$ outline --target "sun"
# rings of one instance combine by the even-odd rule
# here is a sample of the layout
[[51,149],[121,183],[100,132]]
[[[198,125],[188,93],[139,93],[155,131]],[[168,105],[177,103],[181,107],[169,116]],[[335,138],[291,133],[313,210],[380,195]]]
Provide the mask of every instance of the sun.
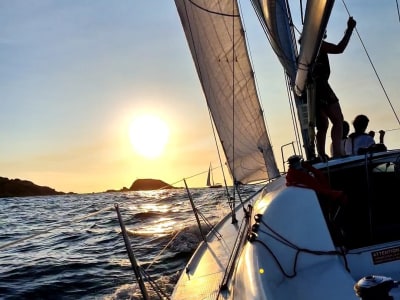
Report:
[[168,141],[169,135],[169,129],[167,125],[163,120],[158,117],[154,115],[143,115],[134,119],[130,125],[129,131],[131,144],[136,152],[141,155],[147,158],[152,159],[157,158],[163,154],[164,149]]

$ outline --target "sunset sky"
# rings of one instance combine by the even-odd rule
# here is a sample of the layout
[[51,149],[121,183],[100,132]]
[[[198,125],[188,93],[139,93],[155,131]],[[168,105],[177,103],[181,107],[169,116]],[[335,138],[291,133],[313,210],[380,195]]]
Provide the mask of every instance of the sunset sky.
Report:
[[[206,105],[178,15],[173,1],[39,0],[34,1],[0,0],[0,127],[0,177],[21,178],[65,192],[98,192],[130,186],[137,178],[157,178],[171,184],[203,172],[187,181],[190,186],[204,186],[209,163],[219,164]],[[345,119],[350,122],[360,112],[370,117],[370,130],[386,130],[386,146],[395,148],[400,136],[399,124],[364,51],[364,45],[373,62],[396,113],[400,110],[399,74],[400,60],[400,24],[395,1],[348,0],[347,7],[356,20],[362,44],[355,31],[344,54],[330,57],[332,72],[330,82],[340,100]],[[262,102],[279,168],[283,170],[280,158],[280,146],[294,140],[282,68],[269,46],[268,42],[248,1],[242,1],[242,7],[246,16],[245,25],[250,41],[250,46]],[[343,3],[337,0],[328,29],[328,41],[337,43],[343,35],[348,16]],[[162,147],[147,137],[160,133],[156,140],[165,142],[165,147],[160,156],[145,157],[132,139],[147,139],[150,148]],[[137,137],[134,120],[144,116],[158,120],[164,127],[152,128],[153,132]],[[292,13],[296,14],[298,7],[293,7]],[[295,26],[302,28],[298,21]]]

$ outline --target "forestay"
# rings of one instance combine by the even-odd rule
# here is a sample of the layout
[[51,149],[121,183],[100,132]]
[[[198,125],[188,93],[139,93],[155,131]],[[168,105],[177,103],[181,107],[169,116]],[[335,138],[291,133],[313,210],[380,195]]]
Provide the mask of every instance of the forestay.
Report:
[[199,0],[193,1],[175,0],[176,4],[203,90],[204,94],[228,162],[231,174],[234,180],[245,183],[273,178],[279,176],[270,141],[266,129],[263,113],[256,90],[253,71],[248,55],[242,23],[236,1],[228,0]]

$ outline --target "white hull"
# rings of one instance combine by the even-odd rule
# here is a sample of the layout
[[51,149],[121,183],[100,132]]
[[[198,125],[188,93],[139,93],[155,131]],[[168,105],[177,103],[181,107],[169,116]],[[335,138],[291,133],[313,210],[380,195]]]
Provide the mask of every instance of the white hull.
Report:
[[[183,271],[179,280],[175,287],[172,297],[172,299],[216,299],[219,294],[220,288],[234,245],[239,232],[240,226],[244,220],[244,215],[242,207],[238,207],[236,210],[237,223],[232,223],[231,214],[226,216],[207,236],[207,243],[201,241],[201,243]],[[229,299],[223,292],[220,299]],[[220,236],[215,234],[217,232]]]
[[[394,226],[390,237],[389,231],[379,237],[379,226],[388,226],[392,222],[388,219],[386,224],[381,223],[375,228],[376,236],[368,239],[369,226],[359,227],[362,218],[354,215],[355,228],[366,231],[357,234],[358,239],[351,237],[341,245],[332,235],[334,231],[322,209],[316,193],[310,189],[286,186],[286,178],[283,176],[267,185],[262,194],[254,201],[250,221],[250,226],[254,239],[246,239],[244,246],[240,247],[238,259],[233,263],[234,268],[225,288],[221,288],[225,276],[240,224],[245,221],[242,208],[237,211],[238,223],[233,225],[228,215],[215,229],[223,236],[219,240],[214,234],[208,234],[208,243],[202,243],[186,267],[187,273],[182,274],[172,295],[172,299],[262,299],[275,300],[298,299],[360,299],[355,295],[354,286],[361,278],[370,275],[379,275],[398,280],[400,276],[400,226]],[[363,165],[363,156],[342,159],[342,162],[330,161],[333,176],[336,167],[339,173],[347,170],[339,164]],[[396,160],[400,152],[377,154],[378,165]],[[393,288],[390,293],[394,300],[400,300],[399,288]],[[388,180],[393,179],[397,176],[392,172],[387,172]],[[388,192],[384,190],[379,196],[386,197]],[[349,197],[349,202],[357,200]],[[256,215],[262,216],[257,220]],[[360,209],[360,213],[367,210]],[[349,203],[347,209],[353,204]],[[378,178],[372,178],[377,182]]]
[[[233,224],[228,216],[216,228],[223,238],[210,234],[197,250],[177,284],[171,299],[256,299],[281,300],[358,299],[355,289],[365,299],[390,299],[389,290],[394,300],[400,300],[397,282],[400,278],[400,224],[397,206],[400,181],[400,151],[387,151],[337,159],[311,166],[296,156],[289,158],[289,170],[286,175],[280,176],[263,119],[263,114],[255,87],[252,67],[249,58],[238,1],[205,0],[193,1],[175,0],[178,11],[209,109],[225,154],[227,164],[234,183],[245,184],[262,180],[271,181],[256,199],[250,199],[249,209],[243,214],[244,208],[237,210],[238,222]],[[304,91],[313,85],[308,81],[335,1],[307,1],[301,38],[301,48],[298,54],[295,34],[288,1],[284,0],[251,0],[272,47],[285,70],[286,81],[293,94],[289,101],[297,110],[298,124],[294,124],[297,134],[301,134],[306,159],[312,161],[314,157],[315,128],[315,111]],[[238,226],[247,223],[247,230],[240,231]]]

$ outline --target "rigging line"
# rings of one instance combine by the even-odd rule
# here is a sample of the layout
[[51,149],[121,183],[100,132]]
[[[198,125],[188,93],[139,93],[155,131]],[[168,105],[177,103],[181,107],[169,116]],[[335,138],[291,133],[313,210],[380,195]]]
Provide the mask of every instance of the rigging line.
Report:
[[221,153],[220,148],[219,148],[217,139],[215,126],[213,122],[211,111],[209,107],[208,107],[210,119],[210,121],[212,128],[214,139],[217,150],[220,166],[222,172],[226,194],[229,200],[230,196],[230,194],[229,192],[227,183],[225,173],[223,166]]
[[286,77],[286,86],[288,97],[291,114],[292,121],[294,129],[294,132],[296,137],[296,141],[297,149],[302,156],[303,154],[302,148],[299,143],[300,139],[299,127],[297,122],[296,122],[294,105],[293,96],[291,92],[290,91],[290,85],[289,78],[286,73],[285,79]]
[[[241,18],[242,22],[243,29],[243,33],[250,63],[252,74],[254,81],[256,92],[256,96],[257,96],[260,107],[261,115],[264,122],[266,128],[265,128],[268,136],[270,147],[272,147],[272,144],[268,122],[265,116],[265,112],[261,99],[260,91],[258,81],[254,67],[253,59],[248,38],[247,31],[244,18]],[[255,6],[254,1],[251,1],[254,10],[260,21],[261,26],[262,24],[261,19]],[[239,11],[243,11],[240,0],[239,2],[238,0],[239,10]],[[266,34],[268,40],[269,38],[270,37]],[[264,33],[266,33],[266,32],[264,28]]]
[[[252,1],[251,1],[253,8],[260,22],[260,24],[271,46],[273,45],[273,41],[279,48],[280,46],[280,42],[272,36],[269,35],[269,32],[271,32],[271,30],[267,23],[264,20],[262,15],[257,8],[258,7],[254,0]],[[280,49],[283,54],[283,55],[281,55],[276,51],[274,47],[272,47],[272,49],[277,57],[288,62],[292,62],[296,63],[296,61],[290,59],[290,57],[286,57],[284,54],[286,54],[285,53],[281,47]],[[288,16],[290,19],[289,25],[293,25],[296,30],[298,31],[296,27],[293,24],[292,18],[289,14]],[[285,11],[280,5],[280,9],[285,13]]]
[[298,250],[302,252],[308,253],[316,255],[336,255],[340,254],[340,252],[335,250],[314,250],[306,248],[302,248],[283,236],[269,225],[261,218],[261,222],[268,230],[272,232],[271,234],[267,231],[260,229],[258,230],[268,235],[272,238],[281,243],[293,249]]
[[220,238],[221,240],[223,236],[219,233],[211,223],[206,217],[200,210],[196,208],[197,213],[198,213],[204,222],[208,227],[208,233],[207,235],[212,233],[219,241]]
[[[262,16],[257,8],[258,7],[255,1],[251,1],[251,3],[258,19],[265,34],[271,46],[272,44],[272,37],[268,34],[269,30],[268,25],[263,21],[263,17]],[[288,11],[288,16],[290,20],[289,22],[291,26],[289,27],[293,27],[292,26],[298,31],[296,27],[293,24],[293,22],[289,8],[288,4],[287,7]],[[285,59],[285,60],[290,62],[290,59],[283,56],[281,56],[274,50],[274,46],[272,48],[277,57],[280,58]],[[264,121],[265,122],[268,135],[269,135],[269,128],[267,120],[265,120],[264,110],[262,106],[262,109]],[[256,88],[259,95],[259,90],[258,83],[255,72],[253,69],[253,74],[256,84]],[[249,56],[252,63],[252,58],[250,50],[248,46]],[[284,72],[284,74],[288,75],[287,74],[284,67],[283,66]],[[285,12],[284,7],[283,9],[280,5],[280,9]],[[278,46],[278,41],[274,41]],[[245,33],[246,40],[247,42],[247,36]],[[302,153],[301,149],[298,153]],[[283,49],[281,49],[283,54],[284,53]],[[288,79],[291,76],[287,76]]]
[[183,230],[177,232],[172,238],[164,247],[154,258],[152,262],[149,264],[145,270],[145,271],[149,270],[149,269],[161,255],[165,250],[176,238],[184,229],[181,229]]
[[218,12],[207,9],[195,3],[191,0],[188,0],[191,4],[204,11],[210,13],[223,16],[234,17],[240,17],[240,15],[238,14],[230,14]]
[[[379,82],[383,91],[390,106],[399,124],[400,124],[400,120],[394,108],[383,84],[376,69],[368,52],[359,33],[357,29],[357,27],[354,28],[360,41],[365,52],[370,63]],[[351,15],[344,0],[342,0],[342,2],[350,18]]]
[[293,21],[292,15],[289,4],[286,2],[287,9],[289,18],[290,18],[289,25],[290,25],[289,27],[291,28],[292,42],[295,46],[294,45],[295,54],[296,58],[298,56],[298,52],[297,43],[298,42],[296,38],[296,31],[301,37],[301,33],[300,31],[296,26]]
[[[202,175],[208,172],[208,168],[207,171],[203,171],[196,174],[192,175],[188,177],[183,178],[185,179],[190,179],[196,177],[200,175]],[[174,183],[178,183],[184,181],[182,180],[184,179],[180,180]],[[173,185],[172,183],[171,185]]]
[[393,131],[400,130],[400,128],[391,128],[393,129],[388,129],[384,131],[386,132]]
[[[259,99],[260,106],[264,122],[266,126],[267,133],[270,139],[270,135],[268,123],[266,119],[265,118],[264,110],[260,96],[260,91],[258,81],[254,67],[253,59],[251,50],[249,45],[250,45],[248,38],[247,31],[245,24],[244,18],[242,18],[243,31],[244,39],[245,37],[245,42],[250,62],[252,73],[254,79],[256,90],[257,96]],[[243,11],[240,0],[239,2],[238,0],[239,10]],[[254,9],[255,9],[254,5],[256,5],[251,0]],[[257,13],[256,9],[256,13],[257,15]]]
[[156,281],[152,279],[150,275],[142,268],[140,266],[140,271],[142,274],[146,279],[148,283],[156,294],[158,295],[159,299],[163,299],[170,300],[170,298],[161,288],[157,283]]
[[[234,182],[234,185],[236,185],[236,181],[235,162],[235,129],[236,131],[235,122],[236,121],[235,114],[235,86],[236,88],[235,81],[235,53],[236,55],[235,48],[235,22],[232,22],[232,127],[233,125],[232,132],[232,170],[232,174]],[[231,208],[233,212],[235,203],[234,201]],[[232,6],[232,13],[235,7],[234,3],[232,0],[233,5]],[[235,192],[233,189],[233,197],[235,197]]]
[[303,2],[304,1],[300,0],[300,5],[301,17],[301,21],[304,26],[304,22],[303,7]]
[[398,15],[399,19],[399,23],[400,21],[400,14],[398,0],[396,0],[397,10]]

